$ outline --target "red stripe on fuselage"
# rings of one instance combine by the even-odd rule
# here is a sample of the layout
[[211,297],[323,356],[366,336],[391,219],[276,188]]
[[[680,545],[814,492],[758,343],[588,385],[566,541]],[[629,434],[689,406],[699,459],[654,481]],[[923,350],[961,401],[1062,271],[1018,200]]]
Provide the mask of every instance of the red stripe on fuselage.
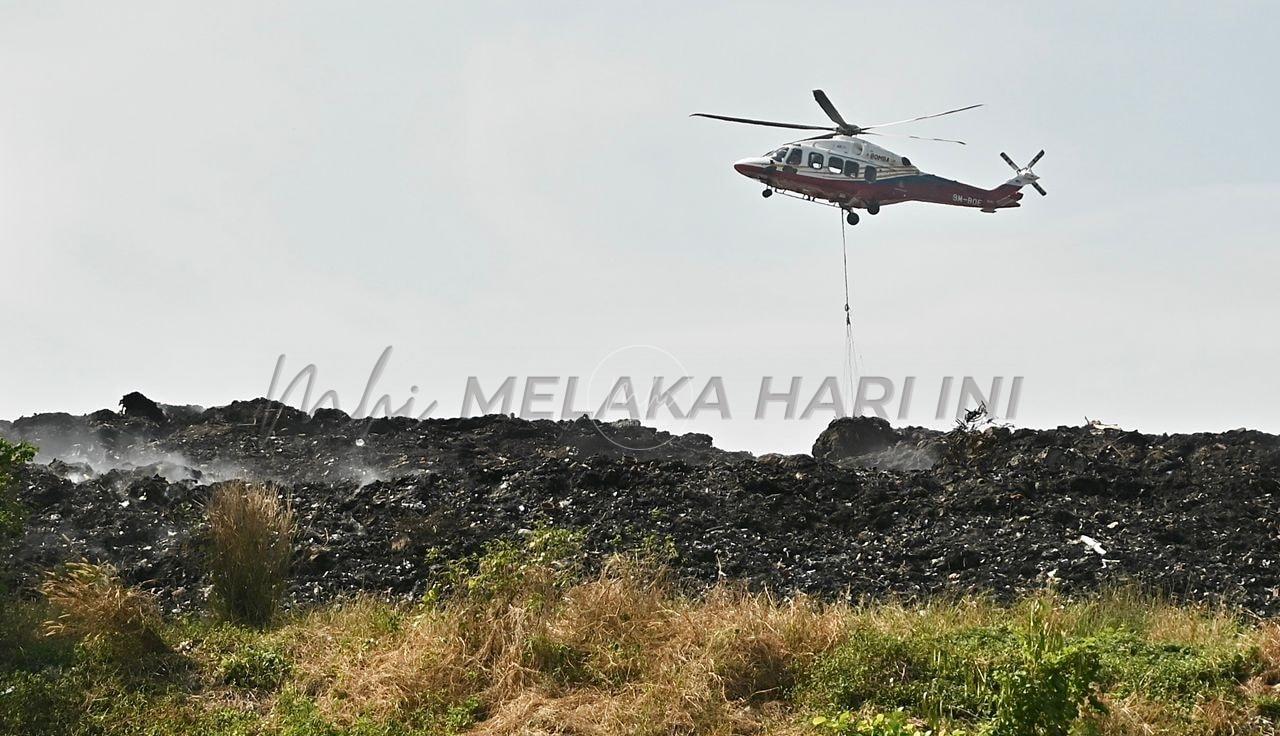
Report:
[[1003,185],[993,190],[987,190],[925,173],[893,177],[870,182],[837,175],[817,176],[788,167],[769,170],[764,167],[740,164],[736,167],[739,172],[778,188],[837,203],[863,206],[872,201],[882,205],[910,201],[917,201],[984,209],[993,209],[1018,206],[1017,202],[1022,196],[1017,187]]

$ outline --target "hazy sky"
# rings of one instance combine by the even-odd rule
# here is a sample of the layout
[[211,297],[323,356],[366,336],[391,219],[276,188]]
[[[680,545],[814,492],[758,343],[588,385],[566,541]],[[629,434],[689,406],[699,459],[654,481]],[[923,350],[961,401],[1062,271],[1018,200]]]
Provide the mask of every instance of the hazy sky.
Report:
[[1246,426],[1280,432],[1278,161],[1273,131],[1280,116],[1277,3],[842,3],[148,3],[0,2],[0,295],[5,345],[0,367],[0,418],[51,410],[94,411],[136,388],[163,402],[216,404],[265,394],[279,354],[290,375],[309,362],[352,411],[383,348],[395,346],[375,394],[439,400],[436,416],[458,414],[468,375],[489,389],[506,376],[590,376],[653,375],[723,376],[734,418],[656,422],[676,430],[711,432],[722,447],[802,452],[830,418],[751,420],[761,376],[802,376],[804,399],[842,368],[843,332],[838,212],[778,196],[766,201],[730,164],[788,142],[788,132],[687,118],[691,111],[823,123],[809,90],[823,87],[848,119],[866,124],[982,102],[985,108],[911,126],[910,133],[967,139],[969,146],[879,139],[927,171],[991,188],[1011,176],[998,152],[1022,162],[1046,148],[1037,171],[1050,195],[994,215],[924,204],[893,205],[849,232],[855,323],[863,374],[918,381],[909,421],[931,424],[941,376],[1024,376],[1018,425],[1080,424],[1086,416],[1150,431],[1216,430]]

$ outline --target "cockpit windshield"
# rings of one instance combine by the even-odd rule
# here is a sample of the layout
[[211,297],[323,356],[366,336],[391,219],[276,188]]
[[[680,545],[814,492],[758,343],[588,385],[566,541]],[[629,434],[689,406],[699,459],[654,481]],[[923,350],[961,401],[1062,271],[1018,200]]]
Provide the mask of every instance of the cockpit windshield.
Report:
[[784,160],[786,156],[788,148],[784,147],[776,150],[772,152],[769,156],[772,160],[780,162]]

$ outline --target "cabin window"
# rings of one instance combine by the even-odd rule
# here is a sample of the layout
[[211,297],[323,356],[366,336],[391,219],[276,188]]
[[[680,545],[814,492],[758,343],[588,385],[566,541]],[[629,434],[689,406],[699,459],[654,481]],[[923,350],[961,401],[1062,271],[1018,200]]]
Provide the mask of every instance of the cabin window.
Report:
[[774,161],[780,162],[784,160],[787,154],[788,149],[784,147],[777,150],[772,154],[770,158]]
[[830,172],[836,174],[841,173],[844,161],[840,157],[834,156],[830,156],[828,159],[828,167]]
[[875,166],[868,165],[864,169],[864,177],[866,182],[875,182],[877,177],[877,171]]
[[791,148],[786,159],[786,164],[792,166],[800,166],[802,159],[802,152],[800,148]]
[[808,159],[809,166],[814,169],[819,169],[823,168],[824,162],[824,158],[823,154],[816,152],[810,152]]
[[847,159],[844,163],[843,175],[856,178],[858,175],[858,163],[851,159]]

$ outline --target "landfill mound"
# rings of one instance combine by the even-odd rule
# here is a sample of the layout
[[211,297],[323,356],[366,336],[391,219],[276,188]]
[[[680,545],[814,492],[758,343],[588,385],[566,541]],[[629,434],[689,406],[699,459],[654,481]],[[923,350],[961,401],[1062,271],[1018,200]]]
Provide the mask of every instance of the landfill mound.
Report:
[[917,428],[894,428],[879,418],[838,419],[816,440],[812,455],[756,455],[718,450],[706,434],[673,435],[633,423],[527,421],[505,416],[452,419],[353,419],[337,410],[306,413],[262,398],[210,409],[157,405],[134,398],[119,412],[104,410],[85,416],[46,414],[0,423],[0,436],[37,444],[41,455],[19,475],[19,494],[31,517],[10,562],[20,588],[30,590],[42,570],[80,558],[116,565],[128,582],[153,590],[174,610],[202,605],[208,589],[202,575],[203,505],[218,482],[238,478],[274,481],[292,499],[300,524],[290,598],[299,604],[359,592],[405,596],[423,594],[450,560],[479,552],[492,540],[516,538],[542,526],[579,530],[590,559],[655,543],[673,548],[675,569],[691,586],[729,579],[785,595],[801,591],[826,597],[908,596],[985,592],[1002,599],[1051,586],[1072,594],[1130,582],[1184,601],[1226,602],[1262,614],[1280,613],[1280,437],[1254,431],[1153,436],[1096,425],[1041,430],[968,427],[947,433]]

